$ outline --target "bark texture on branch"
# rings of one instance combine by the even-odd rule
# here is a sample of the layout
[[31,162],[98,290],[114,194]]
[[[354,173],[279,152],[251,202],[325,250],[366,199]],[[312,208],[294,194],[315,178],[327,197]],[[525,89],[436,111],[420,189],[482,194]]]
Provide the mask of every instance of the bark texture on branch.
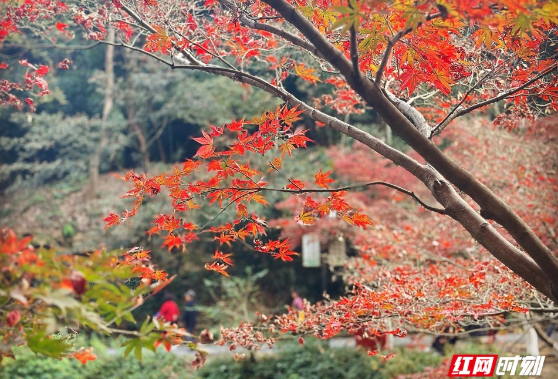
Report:
[[388,90],[384,89],[385,93],[399,111],[409,119],[419,132],[429,139],[432,133],[432,129],[422,114],[412,106],[408,104],[404,101],[398,98],[394,95]]
[[[428,139],[429,135],[421,133],[382,91],[380,87],[363,75],[356,75],[351,61],[326,38],[318,29],[285,0],[263,0],[277,11],[287,21],[293,25],[320,54],[322,58],[326,60],[342,74],[347,82],[366,103],[374,108],[389,126],[430,164],[423,165],[361,130],[313,108],[297,99],[291,94],[260,78],[238,70],[195,62],[191,64],[179,66],[152,55],[156,59],[174,68],[198,70],[224,76],[236,81],[258,87],[276,96],[292,106],[298,106],[305,114],[329,127],[361,142],[388,159],[404,168],[424,183],[430,190],[436,199],[445,209],[448,215],[457,221],[484,247],[513,271],[549,298],[558,304],[558,261],[522,219],[498,197],[485,186],[443,153]],[[514,238],[527,254],[510,243],[499,233],[454,190],[452,184],[476,201],[484,213],[492,215]],[[142,50],[130,46],[126,46],[133,49]]]
[[[383,93],[377,84],[367,79],[363,80],[355,80],[352,64],[334,45],[299,12],[292,6],[284,0],[263,0],[268,4],[303,34],[322,54],[327,61],[340,71],[349,85],[361,96],[366,103],[374,108],[392,129],[445,178],[470,197],[480,206],[483,211],[493,215],[498,222],[508,231],[515,240],[536,263],[546,276],[541,280],[546,282],[545,288],[537,286],[539,290],[554,301],[558,303],[558,260],[540,240],[529,226],[504,202],[471,174],[463,169],[440,150],[407,119],[391,102]],[[529,282],[542,282],[534,276],[539,274],[524,270],[514,261],[511,266],[506,263],[507,257],[502,255],[502,250],[487,248],[490,252]],[[472,236],[479,240],[485,233],[477,233]],[[529,264],[526,254],[521,259],[525,265]]]

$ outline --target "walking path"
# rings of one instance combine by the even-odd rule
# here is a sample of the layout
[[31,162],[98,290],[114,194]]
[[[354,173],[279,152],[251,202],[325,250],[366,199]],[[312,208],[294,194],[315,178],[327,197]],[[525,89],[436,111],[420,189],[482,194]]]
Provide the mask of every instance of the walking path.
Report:
[[[427,335],[418,336],[414,335],[401,338],[394,338],[394,347],[409,347],[424,351],[429,351],[433,341],[434,337]],[[228,346],[220,346],[212,344],[206,345],[199,345],[200,350],[206,351],[211,356],[219,355],[220,356],[232,355],[236,353],[248,352],[243,348],[238,348],[231,352]],[[516,343],[520,344],[524,343],[525,338],[525,334],[509,333],[507,334],[497,334],[495,340],[495,344],[502,346],[506,344]],[[331,348],[356,347],[354,337],[336,337],[327,341]],[[183,345],[172,347],[171,352],[179,356],[185,356],[194,355],[195,351]],[[272,354],[278,351],[281,347],[277,345],[270,349],[266,344],[258,352],[266,354]]]

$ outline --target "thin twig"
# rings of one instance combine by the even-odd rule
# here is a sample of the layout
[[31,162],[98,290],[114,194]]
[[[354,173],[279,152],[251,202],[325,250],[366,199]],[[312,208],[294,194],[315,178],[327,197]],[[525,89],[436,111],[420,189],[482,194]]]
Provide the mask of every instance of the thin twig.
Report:
[[[235,13],[239,13],[238,19],[241,23],[253,29],[266,31],[282,38],[289,42],[306,50],[317,57],[324,59],[319,50],[312,44],[297,36],[279,28],[266,24],[257,22],[256,20],[248,17],[236,7],[236,5],[229,0],[218,0],[224,7],[228,8]],[[282,19],[282,17],[277,17],[277,19]]]
[[[152,26],[147,23],[125,4],[121,3],[121,9],[123,10],[141,25],[141,27],[149,31],[154,34],[158,33]],[[173,48],[181,54],[185,56],[187,61],[192,64],[197,65],[202,65],[202,63],[198,60],[188,51],[182,49],[173,42],[172,44]]]
[[460,101],[446,116],[432,131],[430,137],[431,138],[436,134],[441,127],[452,115],[461,106],[472,92],[482,83],[490,76],[494,74],[494,71],[490,71],[485,75],[478,81],[468,90]]
[[181,33],[173,29],[174,34],[175,33],[191,44],[199,48],[204,51],[208,54],[219,60],[232,69],[236,69],[236,67],[235,67],[228,62],[222,57],[216,53],[213,53],[201,45],[189,39]]
[[[201,228],[201,229],[205,229],[208,225],[214,221],[223,213],[234,203],[242,198],[251,194],[259,192],[261,189],[260,187],[259,189],[249,190],[241,195],[233,199],[213,217],[206,222]],[[243,189],[241,190],[245,190],[247,189]],[[217,190],[219,189],[214,189]]]
[[[381,85],[382,76],[384,71],[391,56],[392,49],[399,40],[404,36],[408,34],[414,30],[412,26],[411,26],[403,30],[401,30],[397,33],[387,42],[387,46],[381,61],[380,65],[376,74],[375,81],[377,85]],[[436,18],[441,17],[441,12],[436,13],[427,15],[425,19],[427,21],[429,21]],[[417,26],[418,28],[424,23],[420,21]]]
[[495,97],[461,110],[454,113],[453,117],[452,117],[445,121],[445,124],[440,123],[436,128],[438,133],[444,130],[447,125],[456,118],[463,115],[482,107],[486,106],[504,99],[511,96],[524,89],[528,86],[539,80],[548,74],[552,72],[558,68],[558,63],[554,63],[554,64],[548,67],[540,73],[534,77],[523,84],[502,94]]
[[255,189],[251,188],[249,189],[237,187],[217,188],[213,190],[237,190],[255,192],[265,191],[274,192],[279,192],[296,194],[309,193],[332,193],[356,189],[376,185],[382,185],[394,189],[411,197],[418,203],[426,209],[441,214],[446,214],[445,209],[433,207],[425,203],[413,192],[388,182],[378,181],[377,181],[329,189],[296,189],[278,188],[260,187]]

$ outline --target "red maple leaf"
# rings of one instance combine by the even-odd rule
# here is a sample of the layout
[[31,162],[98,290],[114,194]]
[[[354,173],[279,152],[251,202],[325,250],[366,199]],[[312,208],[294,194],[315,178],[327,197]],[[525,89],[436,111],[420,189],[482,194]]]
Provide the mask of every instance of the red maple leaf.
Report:
[[147,42],[144,47],[147,51],[152,52],[156,52],[160,51],[164,54],[168,54],[168,50],[172,48],[172,43],[174,40],[174,38],[169,36],[167,32],[162,28],[156,25],[152,27],[157,31],[155,33],[147,37]]
[[56,29],[58,29],[60,31],[65,32],[65,29],[68,25],[61,22],[57,22],[55,25]]
[[166,236],[164,241],[163,246],[167,246],[169,251],[174,247],[182,247],[183,245],[183,239],[179,237],[171,234],[167,236]]
[[224,254],[216,250],[213,257],[215,261],[221,261],[221,263],[224,263],[230,266],[234,265],[233,264],[231,258],[230,260],[231,254]]
[[300,190],[304,188],[304,184],[302,181],[295,179],[291,179],[289,184],[285,187],[288,189],[296,190]]
[[88,349],[84,349],[82,346],[82,348],[72,354],[72,357],[76,359],[82,363],[83,364],[87,364],[88,361],[92,361],[97,359],[96,355],[92,353],[93,348],[91,347]]
[[331,172],[331,170],[324,173],[323,174],[321,168],[320,171],[315,175],[314,176],[316,180],[316,184],[320,187],[327,189],[329,189],[328,183],[332,183],[335,181],[334,180],[328,177]]
[[229,274],[225,271],[228,267],[227,265],[218,263],[219,262],[214,262],[210,264],[207,264],[206,262],[205,267],[206,269],[218,272],[227,277],[229,277]]
[[46,75],[49,71],[49,67],[44,65],[40,65],[38,69],[36,69],[35,74],[36,75],[40,77],[42,77]]
[[109,216],[104,219],[104,220],[106,223],[105,229],[107,229],[113,225],[120,224],[121,222],[121,217],[117,214],[111,213]]

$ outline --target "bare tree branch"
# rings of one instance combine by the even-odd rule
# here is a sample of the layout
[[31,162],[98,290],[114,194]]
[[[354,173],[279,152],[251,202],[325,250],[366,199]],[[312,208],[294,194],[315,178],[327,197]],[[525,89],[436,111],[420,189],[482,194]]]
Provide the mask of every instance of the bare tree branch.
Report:
[[[282,29],[266,24],[258,22],[255,20],[248,17],[230,0],[218,0],[222,6],[229,9],[233,12],[239,14],[238,18],[241,23],[253,29],[265,31],[274,34],[293,44],[306,50],[312,54],[320,58],[323,58],[319,50],[310,43],[301,38]],[[266,18],[258,18],[262,20],[269,19],[282,19],[282,17],[270,17]]]
[[473,91],[490,76],[493,74],[493,70],[485,75],[478,81],[475,84],[475,85],[468,90],[460,101],[448,114],[432,131],[429,138],[431,138],[445,127],[450,122],[450,118],[464,102]]
[[377,185],[386,186],[409,196],[426,209],[441,214],[446,214],[445,209],[433,207],[425,203],[413,192],[388,182],[379,181],[375,181],[361,184],[349,185],[347,186],[329,189],[305,189],[307,188],[299,189],[275,188],[264,187],[252,188],[226,187],[228,188],[217,188],[214,190],[223,190],[227,189],[232,190],[253,191],[256,190],[257,192],[261,191],[278,192],[297,194],[308,193],[331,193],[356,189]]
[[[455,107],[446,118],[435,127],[432,134],[440,133],[448,124],[456,118],[471,112],[477,109],[494,103],[507,98],[524,89],[558,68],[558,63],[555,63],[547,68],[537,75],[523,84],[497,96],[464,109],[454,112],[456,109]],[[462,100],[459,105],[461,105],[472,91],[471,89]],[[452,112],[454,116],[451,116]]]

